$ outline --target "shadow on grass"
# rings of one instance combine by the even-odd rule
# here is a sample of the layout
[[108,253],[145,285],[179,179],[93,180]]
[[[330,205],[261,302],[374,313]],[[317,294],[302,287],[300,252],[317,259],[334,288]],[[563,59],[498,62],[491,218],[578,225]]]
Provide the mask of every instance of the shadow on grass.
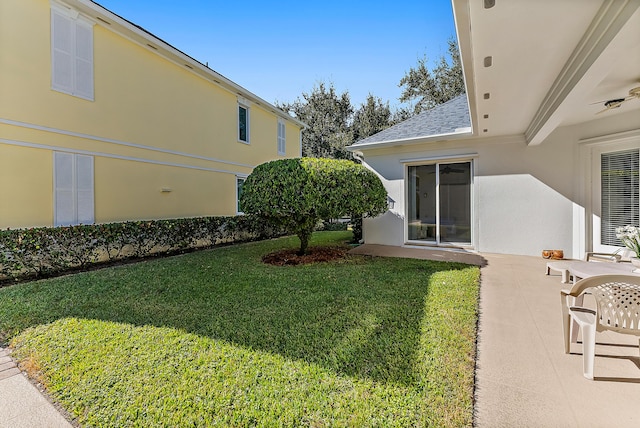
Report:
[[337,263],[290,267],[275,267],[262,264],[259,257],[274,248],[290,243],[282,240],[230,247],[41,281],[0,290],[0,334],[12,335],[27,327],[69,317],[89,318],[133,324],[169,327],[320,365],[341,374],[412,386],[421,379],[416,367],[425,310],[425,303],[430,292],[429,281],[432,274],[444,270],[462,270],[466,265],[422,261],[409,259],[353,258]]

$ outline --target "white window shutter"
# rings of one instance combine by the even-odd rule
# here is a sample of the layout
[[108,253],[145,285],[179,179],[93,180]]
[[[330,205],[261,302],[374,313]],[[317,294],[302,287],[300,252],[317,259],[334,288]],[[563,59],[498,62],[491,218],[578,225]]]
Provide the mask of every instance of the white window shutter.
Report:
[[285,154],[286,146],[285,144],[286,140],[286,126],[284,122],[280,120],[278,122],[278,153],[281,154]]
[[69,93],[73,93],[74,80],[73,76],[74,72],[74,66],[73,62],[74,54],[74,22],[68,17],[53,9],[51,10],[52,64],[52,86],[54,89]]
[[75,76],[76,80],[75,85],[75,95],[90,99],[92,100],[94,95],[93,78],[93,30],[91,25],[83,22],[78,21],[75,26]]
[[79,224],[94,224],[94,163],[93,156],[81,155],[58,152],[54,152],[54,226],[65,226]]
[[58,152],[54,152],[54,226],[72,225],[75,220],[74,169],[74,162],[72,154]]
[[76,223],[83,224],[94,224],[94,164],[92,156],[82,155],[75,155],[76,159],[76,188],[77,216]]

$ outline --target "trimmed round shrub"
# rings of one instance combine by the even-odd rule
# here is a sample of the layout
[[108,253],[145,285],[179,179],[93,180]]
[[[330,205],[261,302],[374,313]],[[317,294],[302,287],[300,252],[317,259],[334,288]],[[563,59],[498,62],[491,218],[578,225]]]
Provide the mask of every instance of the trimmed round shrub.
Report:
[[289,233],[297,235],[301,241],[300,254],[304,254],[313,231],[319,220],[347,216],[375,216],[387,211],[387,194],[381,181],[374,173],[363,166],[347,160],[312,158],[297,158],[276,160],[259,165],[246,180],[243,186],[240,205],[243,212],[261,217],[276,227],[281,227]]

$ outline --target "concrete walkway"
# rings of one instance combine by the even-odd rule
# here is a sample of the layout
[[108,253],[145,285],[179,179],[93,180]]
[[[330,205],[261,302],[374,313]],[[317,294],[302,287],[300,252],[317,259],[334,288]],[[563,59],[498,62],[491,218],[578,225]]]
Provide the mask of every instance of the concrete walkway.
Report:
[[17,367],[8,349],[0,348],[0,428],[64,428],[72,426],[61,414],[40,392]]
[[564,354],[561,317],[560,276],[544,276],[546,262],[543,258],[484,254],[488,266],[482,269],[478,352],[476,378],[476,414],[478,427],[640,427],[640,362],[637,337],[610,332],[596,333],[595,380],[589,381],[582,376],[582,343],[571,344],[571,354]]
[[357,248],[354,252],[379,256],[390,256],[452,261],[460,261],[462,257],[469,257],[481,266],[480,313],[476,375],[475,426],[480,427],[640,427],[640,361],[637,337],[608,332],[597,333],[596,340],[595,381],[586,380],[582,374],[582,343],[572,343],[571,354],[564,354],[562,334],[560,296],[560,276],[544,276],[546,260],[535,257],[451,252],[418,248],[375,246],[366,244]]

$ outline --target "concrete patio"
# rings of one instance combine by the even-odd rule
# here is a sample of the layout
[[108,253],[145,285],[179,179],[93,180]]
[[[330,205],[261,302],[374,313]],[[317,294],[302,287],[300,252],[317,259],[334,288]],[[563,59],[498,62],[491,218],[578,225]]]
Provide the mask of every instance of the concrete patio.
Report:
[[560,276],[544,276],[546,260],[535,257],[438,251],[429,249],[364,245],[354,249],[353,253],[440,260],[463,261],[481,266],[480,314],[476,382],[475,425],[479,427],[621,427],[640,426],[640,361],[637,338],[610,332],[597,333],[596,340],[595,381],[586,380],[582,374],[582,343],[572,343],[571,354],[564,354],[562,334],[560,298]]

